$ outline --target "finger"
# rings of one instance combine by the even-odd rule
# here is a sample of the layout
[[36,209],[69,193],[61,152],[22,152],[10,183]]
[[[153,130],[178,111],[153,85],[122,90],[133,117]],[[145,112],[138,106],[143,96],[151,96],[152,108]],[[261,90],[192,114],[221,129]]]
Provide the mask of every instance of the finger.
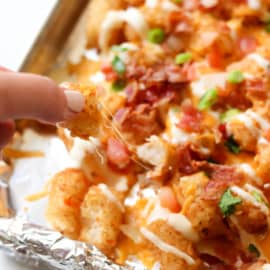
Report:
[[0,71],[13,72],[11,70],[2,66],[0,66]]
[[78,91],[66,91],[51,80],[45,77],[31,74],[10,72],[0,72],[0,121],[8,119],[14,119],[23,118],[34,119],[52,123],[60,122],[70,118],[83,109],[84,105],[84,98]]
[[13,121],[3,121],[5,122],[0,122],[0,150],[7,144],[11,141],[12,138],[15,131],[15,125]]

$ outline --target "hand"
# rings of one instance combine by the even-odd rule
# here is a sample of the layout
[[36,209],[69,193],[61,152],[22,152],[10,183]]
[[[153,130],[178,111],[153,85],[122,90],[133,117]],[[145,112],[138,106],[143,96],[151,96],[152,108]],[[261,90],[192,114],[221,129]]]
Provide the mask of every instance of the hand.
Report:
[[83,109],[84,105],[84,97],[79,92],[66,89],[59,86],[51,80],[49,78],[37,75],[22,73],[18,73],[10,71],[4,68],[0,67],[0,150],[9,142],[12,137],[15,130],[15,126],[13,120],[18,119],[33,119],[51,124],[55,124],[71,118]]

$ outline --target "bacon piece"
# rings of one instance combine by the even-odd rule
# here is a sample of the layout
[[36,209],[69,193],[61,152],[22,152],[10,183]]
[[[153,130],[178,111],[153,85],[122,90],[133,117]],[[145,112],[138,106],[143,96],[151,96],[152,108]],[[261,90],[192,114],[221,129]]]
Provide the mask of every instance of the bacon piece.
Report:
[[118,140],[114,138],[109,138],[107,143],[107,147],[106,151],[107,157],[109,162],[117,166],[122,169],[123,168],[127,166],[130,162],[130,156],[129,152],[127,148],[123,143]]
[[178,167],[180,172],[186,174],[191,174],[197,172],[199,167],[197,162],[192,158],[192,155],[189,144],[188,145],[182,146],[177,149],[179,162]]
[[231,166],[214,164],[206,163],[202,163],[199,169],[203,169],[209,176],[211,180],[208,183],[205,189],[204,194],[202,194],[202,198],[206,199],[207,200],[215,200],[219,199],[224,192],[229,186],[233,184],[237,184],[241,183],[244,179],[244,175],[235,168],[236,167]]
[[201,129],[201,127],[202,113],[195,108],[190,104],[185,104],[182,109],[183,109],[183,114],[184,114],[177,126],[182,129],[183,129],[188,132],[199,132]]
[[[132,137],[129,139],[139,142],[143,142],[145,138],[149,137],[151,135],[158,133],[160,130],[160,126],[157,118],[157,114],[156,109],[152,108],[149,104],[140,104],[134,108],[128,108],[124,111],[122,110],[117,112],[114,118],[120,126],[121,131],[130,135]],[[120,118],[118,114],[122,114],[121,121],[116,120]]]
[[262,99],[266,99],[267,97],[267,91],[265,83],[263,79],[259,78],[255,78],[253,79],[247,79],[245,82],[244,88],[246,89],[248,95],[250,95],[252,99],[252,97]]
[[129,103],[133,103],[135,101],[139,91],[138,89],[139,88],[134,85],[131,85],[125,88],[125,93],[127,98],[127,102]]
[[161,64],[163,65],[158,64],[154,66],[150,67],[147,67],[139,66],[135,63],[131,64],[127,67],[126,76],[127,79],[134,79],[139,81],[149,86],[155,85],[159,83],[182,83],[190,81],[187,75],[187,69],[185,66],[181,66],[173,64]]
[[257,39],[251,36],[246,36],[238,39],[237,44],[237,48],[239,48],[240,52],[241,55],[244,56],[255,51],[258,44]]

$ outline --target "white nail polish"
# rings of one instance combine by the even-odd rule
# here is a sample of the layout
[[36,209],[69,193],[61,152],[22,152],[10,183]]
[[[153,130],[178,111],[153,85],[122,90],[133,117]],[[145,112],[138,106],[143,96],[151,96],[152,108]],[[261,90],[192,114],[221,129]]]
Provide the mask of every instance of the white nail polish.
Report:
[[82,111],[84,107],[85,103],[85,99],[83,95],[77,91],[71,90],[65,90],[64,92],[66,96],[68,108],[73,112],[78,113]]

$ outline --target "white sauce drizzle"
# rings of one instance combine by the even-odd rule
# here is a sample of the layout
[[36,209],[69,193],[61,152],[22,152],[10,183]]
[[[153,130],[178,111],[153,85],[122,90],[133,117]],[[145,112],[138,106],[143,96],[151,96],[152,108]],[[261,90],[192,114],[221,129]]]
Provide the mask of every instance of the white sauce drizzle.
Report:
[[251,9],[255,10],[259,10],[261,6],[261,1],[259,0],[248,0],[248,5]]
[[108,44],[111,33],[114,29],[120,28],[123,24],[123,23],[127,23],[128,24],[135,29],[135,30],[141,37],[141,38],[145,39],[148,31],[148,26],[143,15],[140,11],[140,10],[136,8],[131,7],[124,11],[109,11],[101,26],[101,29],[99,39],[99,45],[103,50],[107,50],[108,48]]
[[262,179],[261,179],[257,176],[255,171],[250,165],[246,163],[243,163],[239,165],[239,168],[247,175],[252,179],[255,180],[255,181],[257,184],[261,184],[262,183]]
[[246,57],[253,60],[261,67],[266,70],[269,68],[270,62],[270,61],[261,56],[261,55],[257,53],[254,53],[250,54]]
[[194,134],[187,133],[176,126],[179,122],[179,119],[178,114],[170,110],[168,114],[168,122],[169,129],[167,133],[163,134],[163,138],[167,141],[174,145],[181,144],[192,141],[194,137]]
[[130,224],[124,224],[120,226],[120,229],[123,233],[137,244],[139,244],[142,240],[142,238],[139,230],[134,226]]
[[226,81],[227,77],[227,73],[223,72],[219,73],[209,74],[201,76],[200,80],[191,83],[191,88],[193,95],[194,95],[199,98],[200,98],[204,95],[206,91],[212,88],[218,87],[223,88],[225,88]]
[[156,202],[156,206],[155,207],[150,214],[147,220],[147,223],[150,224],[157,220],[162,220],[166,221],[168,225],[169,225],[177,231],[181,233],[185,238],[194,242],[198,241],[199,238],[196,232],[193,230],[192,225],[188,219],[183,215],[179,213],[175,214],[176,213],[172,213],[167,209],[160,206],[159,202]]
[[149,8],[154,8],[158,5],[158,1],[160,0],[146,0],[145,2],[145,6]]
[[262,266],[262,270],[270,270],[270,264],[265,264]]
[[161,250],[168,253],[171,253],[177,256],[182,259],[189,265],[194,265],[195,263],[194,259],[190,256],[184,252],[166,243],[153,233],[147,229],[143,227],[140,230],[143,236],[151,242],[157,247]]
[[219,1],[220,0],[201,0],[200,2],[202,3],[200,4],[206,8],[211,8],[217,5]]
[[171,12],[172,11],[176,11],[180,10],[179,6],[178,6],[174,4],[170,1],[166,0],[164,0],[161,5],[161,6],[163,10]]
[[108,185],[103,184],[99,184],[98,186],[99,188],[107,198],[117,206],[121,212],[124,212],[124,208],[120,202],[115,196],[112,192],[107,186]]
[[128,181],[127,177],[123,176],[119,177],[119,178],[115,186],[115,189],[120,192],[124,192],[128,190]]
[[96,48],[91,48],[93,49],[89,49],[84,51],[84,55],[87,59],[92,61],[96,61],[96,62],[100,60],[100,57]]
[[103,73],[100,71],[97,72],[89,77],[89,79],[92,83],[97,84],[97,85],[102,83],[105,82],[105,77],[104,73]]
[[236,194],[242,198],[243,199],[249,202],[260,209],[264,214],[268,216],[269,214],[269,210],[266,205],[265,205],[262,203],[257,202],[257,201],[252,195],[240,188],[236,186],[232,186],[230,189]]

